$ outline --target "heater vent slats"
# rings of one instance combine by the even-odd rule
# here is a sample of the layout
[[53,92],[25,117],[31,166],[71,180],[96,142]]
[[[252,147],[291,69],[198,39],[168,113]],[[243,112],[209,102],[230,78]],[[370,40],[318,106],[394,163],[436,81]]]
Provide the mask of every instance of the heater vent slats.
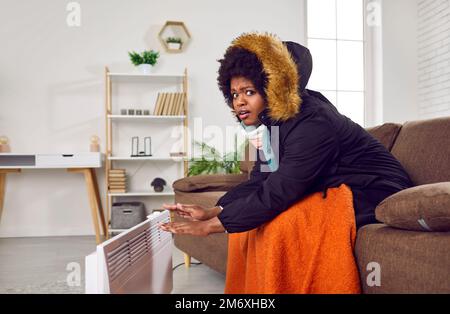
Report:
[[162,232],[156,224],[150,228],[138,234],[107,254],[108,258],[108,266],[111,273],[111,277],[113,280],[119,276],[128,268],[132,266],[147,254],[157,251],[160,246],[171,237],[170,233]]
[[148,223],[146,228],[138,229],[128,235],[129,238],[124,238],[122,243],[117,247],[105,252],[106,256],[106,261],[109,272],[111,283],[122,275],[129,276],[124,274],[128,271],[132,272],[146,256],[154,256],[167,243],[171,241],[172,237],[170,233],[162,231],[159,227],[160,223],[170,222],[168,215],[155,220],[154,223]]

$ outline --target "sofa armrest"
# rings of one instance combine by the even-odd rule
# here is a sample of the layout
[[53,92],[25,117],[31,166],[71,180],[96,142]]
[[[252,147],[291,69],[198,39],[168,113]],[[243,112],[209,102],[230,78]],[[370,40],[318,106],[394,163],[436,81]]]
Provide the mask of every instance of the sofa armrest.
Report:
[[195,192],[218,191],[228,191],[237,185],[248,180],[248,174],[221,174],[217,175],[201,175],[183,178],[178,180],[173,183],[173,188],[175,191],[188,192]]

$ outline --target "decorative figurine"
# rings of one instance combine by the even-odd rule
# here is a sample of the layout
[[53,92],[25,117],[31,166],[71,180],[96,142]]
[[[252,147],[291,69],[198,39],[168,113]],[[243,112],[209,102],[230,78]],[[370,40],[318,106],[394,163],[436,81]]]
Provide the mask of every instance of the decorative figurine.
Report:
[[160,178],[156,178],[152,181],[151,186],[153,186],[155,192],[162,192],[164,189],[165,184],[166,186],[166,181],[164,179]]
[[121,109],[121,115],[127,115],[127,109]]
[[5,136],[1,136],[0,139],[0,153],[10,153],[11,151],[9,144],[9,139]]
[[91,142],[90,147],[90,152],[100,152],[100,146],[99,142],[100,140],[98,136],[94,135],[90,137]]

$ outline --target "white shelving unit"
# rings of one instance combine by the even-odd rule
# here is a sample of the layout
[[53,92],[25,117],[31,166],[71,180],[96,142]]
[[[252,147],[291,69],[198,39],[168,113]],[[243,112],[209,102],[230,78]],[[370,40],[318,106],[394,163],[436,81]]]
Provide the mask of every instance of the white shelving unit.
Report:
[[109,193],[110,196],[129,196],[133,197],[140,196],[173,196],[174,194],[174,192],[172,191],[156,193],[158,192],[135,191],[129,191],[131,192],[121,193]]
[[114,120],[175,120],[180,121],[184,120],[187,116],[130,116],[112,115],[108,115],[108,118]]
[[136,157],[116,156],[110,156],[109,155],[108,160],[125,161],[142,161],[146,160],[157,161],[162,161],[179,162],[183,162],[184,160],[183,158],[179,157]]
[[[188,115],[188,82],[187,69],[185,69],[184,74],[153,74],[147,75],[136,73],[117,73],[111,72],[105,66],[105,74],[106,96],[105,106],[106,132],[106,155],[105,177],[106,203],[108,227],[108,233],[114,233],[126,231],[121,229],[110,229],[111,211],[111,206],[116,198],[139,197],[171,197],[175,195],[172,189],[166,187],[163,192],[154,192],[150,190],[132,190],[125,193],[110,193],[108,184],[109,180],[109,170],[114,168],[114,162],[130,163],[141,162],[147,162],[180,164],[183,168],[184,176],[187,176],[188,168],[188,163],[186,158],[182,157],[159,156],[141,157],[137,157],[123,156],[123,154],[116,154],[113,145],[113,130],[117,124],[124,123],[128,124],[137,123],[142,127],[142,123],[151,123],[152,125],[167,124],[183,124],[184,128],[183,134],[184,152],[186,155],[188,145],[187,141]],[[167,84],[181,84],[182,90],[185,94],[184,111],[183,115],[177,116],[152,116],[145,115],[139,116],[117,115],[117,110],[113,110],[112,92],[113,88],[113,81],[115,84],[126,83]],[[168,182],[170,188],[172,182]]]

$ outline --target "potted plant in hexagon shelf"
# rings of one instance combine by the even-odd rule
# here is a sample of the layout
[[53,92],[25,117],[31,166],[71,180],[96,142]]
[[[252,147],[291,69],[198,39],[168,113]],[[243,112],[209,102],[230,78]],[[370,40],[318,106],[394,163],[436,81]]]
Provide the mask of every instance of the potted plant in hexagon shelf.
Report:
[[142,74],[150,74],[153,66],[157,63],[157,59],[159,58],[159,52],[152,50],[148,50],[150,51],[144,51],[140,54],[134,51],[128,53],[131,61],[134,65],[138,67]]
[[168,46],[169,49],[174,50],[181,50],[182,46],[182,39],[178,37],[168,37],[166,40],[166,42]]

